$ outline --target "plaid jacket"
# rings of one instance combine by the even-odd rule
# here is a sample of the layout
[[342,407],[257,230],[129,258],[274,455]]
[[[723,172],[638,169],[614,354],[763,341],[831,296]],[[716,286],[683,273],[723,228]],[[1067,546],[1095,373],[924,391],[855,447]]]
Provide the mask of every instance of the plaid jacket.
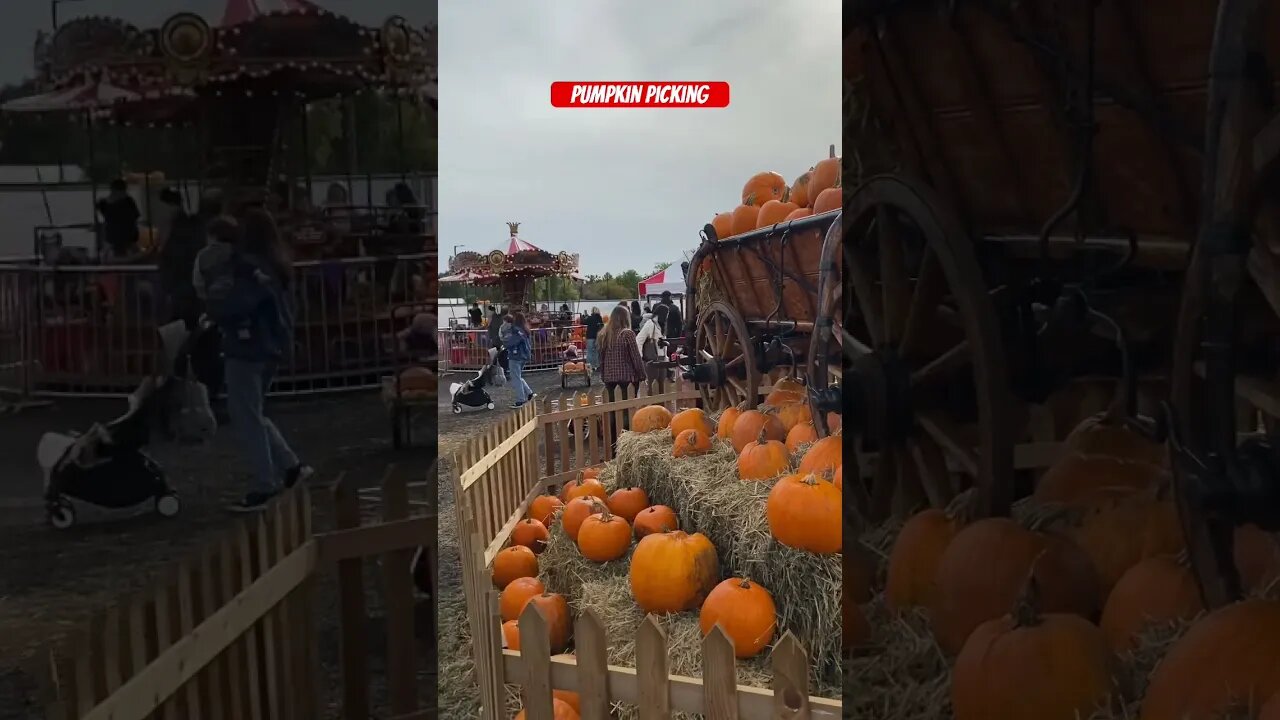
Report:
[[641,382],[646,379],[645,366],[640,354],[634,332],[629,329],[623,329],[605,351],[600,351],[600,367],[601,377],[604,382],[622,382],[626,383]]

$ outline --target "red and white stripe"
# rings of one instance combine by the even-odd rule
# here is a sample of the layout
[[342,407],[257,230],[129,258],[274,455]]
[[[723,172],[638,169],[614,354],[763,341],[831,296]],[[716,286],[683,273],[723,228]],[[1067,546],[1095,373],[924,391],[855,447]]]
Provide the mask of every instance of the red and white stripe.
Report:
[[520,252],[530,251],[539,252],[543,252],[541,249],[515,236],[511,236],[506,251],[507,256],[514,255]]
[[104,82],[86,82],[84,84],[43,94],[16,99],[4,104],[0,109],[9,112],[50,112],[93,109],[110,106],[115,103],[137,100],[141,97],[138,93]]
[[313,11],[321,9],[310,0],[227,0],[223,16],[222,26],[227,27],[247,22],[262,14],[277,12],[306,11]]

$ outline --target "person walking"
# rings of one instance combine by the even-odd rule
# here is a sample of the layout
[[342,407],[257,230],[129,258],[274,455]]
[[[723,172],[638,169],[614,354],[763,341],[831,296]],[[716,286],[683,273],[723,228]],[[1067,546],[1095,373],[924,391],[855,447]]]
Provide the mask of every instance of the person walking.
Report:
[[470,327],[474,329],[478,329],[482,327],[483,323],[483,312],[480,307],[479,302],[478,301],[473,303],[472,307],[468,311],[468,315]]
[[[237,512],[260,511],[281,491],[312,475],[313,469],[301,462],[272,421],[264,415],[265,398],[277,367],[292,343],[293,320],[288,295],[292,280],[292,266],[272,216],[261,210],[248,212],[230,261],[231,281],[220,280],[206,285],[209,313],[222,331],[229,413],[239,437],[240,449],[253,471],[249,487],[245,495],[228,509]],[[239,228],[222,220],[218,233],[231,233]]]
[[599,356],[597,344],[597,338],[604,324],[599,308],[593,306],[583,322],[585,328],[586,350],[587,362],[591,373],[597,372],[599,365]]
[[524,313],[517,312],[514,316],[509,316],[509,322],[504,323],[502,338],[503,349],[506,350],[509,369],[509,380],[516,394],[515,402],[511,405],[511,409],[517,409],[536,396],[523,377],[523,368],[531,357],[531,342]]
[[[631,328],[630,313],[626,307],[618,306],[612,311],[608,322],[597,338],[598,349],[601,365],[601,376],[609,403],[615,401],[615,392],[620,388],[630,388],[632,397],[638,395],[639,383],[645,380],[645,365],[640,353],[635,333]],[[623,412],[623,429],[629,429],[629,412]],[[620,430],[614,427],[612,441],[616,443]]]
[[674,302],[670,291],[664,291],[661,296],[660,306],[667,307],[667,317],[664,329],[665,336],[669,339],[677,339],[683,337],[683,320],[680,309]]
[[667,371],[655,364],[666,360],[666,340],[663,330],[667,317],[668,306],[659,305],[651,316],[647,316],[636,339],[637,346],[644,364],[647,394],[654,395],[654,382]]
[[107,197],[98,201],[96,207],[103,220],[103,231],[105,240],[114,261],[127,261],[135,255],[138,249],[139,229],[137,224],[141,216],[137,203],[128,193],[127,185],[123,179],[118,178],[110,182],[110,191]]
[[638,332],[641,326],[643,319],[643,311],[639,300],[632,300],[630,306],[630,326],[633,332]]

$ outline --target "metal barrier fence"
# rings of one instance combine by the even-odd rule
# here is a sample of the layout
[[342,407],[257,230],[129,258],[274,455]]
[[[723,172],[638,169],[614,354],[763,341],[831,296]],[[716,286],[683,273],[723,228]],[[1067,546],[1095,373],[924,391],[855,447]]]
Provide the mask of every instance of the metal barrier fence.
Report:
[[[440,352],[439,373],[477,371],[485,366],[489,361],[490,340],[486,329],[442,329],[437,332]],[[586,328],[582,325],[531,329],[532,352],[530,361],[525,365],[525,372],[557,369],[564,361],[564,352],[569,342],[576,343],[581,359],[585,360],[586,343],[585,338]]]
[[[173,318],[155,266],[51,266],[31,264],[0,264],[0,388],[26,395],[119,396],[131,392],[147,376],[162,369],[158,328]],[[381,258],[361,258],[296,263],[292,289],[295,321],[293,346],[276,377],[272,395],[296,395],[378,387],[382,376],[393,373],[398,332],[407,329],[418,312],[435,314],[436,299],[427,295],[436,255],[422,253]]]

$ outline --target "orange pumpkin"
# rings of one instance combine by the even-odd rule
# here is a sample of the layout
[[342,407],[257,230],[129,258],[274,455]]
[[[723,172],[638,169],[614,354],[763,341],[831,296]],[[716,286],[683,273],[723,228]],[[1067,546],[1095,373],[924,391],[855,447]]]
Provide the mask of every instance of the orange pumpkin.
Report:
[[778,542],[791,547],[819,554],[839,553],[842,548],[842,493],[831,483],[811,475],[797,474],[784,477],[772,488],[766,501],[766,515],[771,534]]
[[493,561],[493,580],[496,587],[503,589],[513,580],[523,577],[536,577],[538,573],[538,562],[536,554],[530,549],[522,545],[512,545],[498,552]]
[[1032,531],[1007,518],[984,518],[968,525],[957,533],[943,553],[935,575],[937,585],[929,613],[935,637],[944,651],[952,655],[959,652],[974,629],[983,623],[1002,616],[1014,605],[1031,572],[1035,573],[1043,609],[1047,612],[1069,612],[1091,619],[1096,616],[1101,606],[1097,574],[1088,556],[1068,538]]
[[579,693],[563,690],[553,690],[553,698],[560,700],[571,707],[574,712],[579,713],[581,712]]
[[732,212],[731,237],[756,229],[759,212],[759,207],[755,205],[744,204],[736,207]]
[[837,188],[839,184],[841,171],[840,161],[839,157],[829,157],[818,161],[810,172],[807,187],[807,194],[816,215],[821,211],[816,208],[817,200],[821,193],[829,189]]
[[843,199],[842,190],[839,186],[821,191],[815,200],[812,210],[815,215],[838,210],[842,208]]
[[701,533],[687,534],[681,531],[647,534],[639,541],[632,555],[629,572],[630,588],[638,606],[646,613],[667,614],[698,608],[719,579],[719,564],[715,546]]
[[517,620],[509,620],[502,623],[501,628],[505,648],[515,651],[520,651],[520,640],[518,624]]
[[813,215],[812,210],[805,207],[801,207],[792,211],[784,220],[789,222],[801,219]]
[[689,429],[681,432],[673,445],[673,457],[687,457],[705,454],[711,450],[711,441],[709,436],[698,430]]
[[828,412],[826,417],[828,430],[832,434],[840,432],[842,425],[842,415],[834,412]]
[[652,505],[639,512],[634,521],[634,533],[637,539],[643,538],[649,534],[671,532],[679,529],[678,517],[672,508],[664,505]]
[[858,605],[850,600],[847,594],[842,593],[841,603],[842,607],[842,648],[846,650],[855,649],[866,644],[871,639],[871,628],[865,616]]
[[810,176],[810,172],[804,172],[792,183],[789,197],[789,201],[793,203],[800,209],[807,209],[810,197],[808,191],[808,187]]
[[843,458],[843,450],[840,436],[830,435],[813,443],[803,457],[799,466],[799,472],[803,474],[810,473],[824,475],[834,474],[835,469],[841,466]]
[[770,200],[762,205],[757,220],[757,228],[762,228],[770,226],[783,222],[790,213],[798,209],[798,206],[793,203],[780,200]]
[[744,411],[744,408],[740,406],[732,406],[723,411],[718,421],[716,432],[716,436],[725,440],[731,440],[732,432],[735,423]]
[[744,481],[773,479],[790,468],[790,457],[785,445],[778,441],[768,439],[763,429],[757,440],[748,444],[737,458],[737,466],[739,479]]
[[566,505],[561,517],[562,526],[567,536],[576,543],[581,526],[587,517],[604,511],[607,507],[597,498],[593,496],[573,499]]
[[1135,649],[1143,631],[1150,625],[1164,625],[1192,619],[1204,609],[1196,579],[1186,562],[1176,556],[1162,555],[1148,558],[1130,568],[1114,587],[1107,599],[1101,618],[1100,626],[1112,650],[1119,653]]
[[542,581],[535,577],[522,577],[511,581],[500,593],[500,615],[504,621],[513,621],[518,619],[526,604],[532,597],[543,594],[546,590]]
[[666,429],[672,421],[672,414],[666,407],[659,405],[649,405],[635,412],[631,420],[631,428],[632,432],[644,433]]
[[1168,453],[1164,445],[1150,440],[1124,425],[1113,420],[1109,414],[1104,412],[1085,419],[1072,430],[1063,443],[1067,451],[1084,456],[1098,456],[1121,460],[1146,463],[1163,467],[1168,466]]
[[541,495],[533,499],[530,505],[527,517],[531,519],[537,520],[547,527],[551,526],[554,520],[556,513],[562,508],[564,503],[557,497],[552,495]]
[[774,383],[769,394],[765,397],[765,404],[778,408],[788,404],[806,402],[806,386],[796,378],[790,377],[782,377]]
[[960,523],[944,510],[935,508],[922,511],[914,515],[902,526],[890,552],[886,577],[885,603],[893,612],[918,607],[929,607],[935,602],[937,589],[936,576],[938,565],[945,551],[960,528]]
[[562,653],[567,647],[571,631],[570,613],[567,601],[564,596],[554,593],[545,593],[529,598],[525,608],[531,606],[537,608],[546,622],[549,630],[552,654]]
[[572,502],[574,499],[588,497],[595,497],[602,501],[607,500],[608,494],[602,483],[596,478],[586,478],[566,493],[565,502]]
[[716,431],[706,412],[699,408],[690,408],[677,413],[671,418],[669,425],[673,439],[678,438],[681,433],[687,430],[696,430],[709,437]]
[[757,206],[762,206],[770,200],[781,200],[787,189],[784,177],[775,172],[766,171],[758,173],[752,176],[743,187],[741,198],[743,204],[751,203]]
[[1125,489],[1144,490],[1168,481],[1168,472],[1160,467],[1145,463],[1136,463],[1103,456],[1085,456],[1077,454],[1069,454],[1062,457],[1051,466],[1040,479],[1033,493],[1036,502],[1072,505],[1090,502],[1097,497],[1097,491],[1121,488]]
[[606,510],[604,513],[590,515],[584,520],[578,532],[577,543],[582,556],[595,562],[608,562],[622,557],[630,546],[632,534],[631,526],[625,519]]
[[1280,545],[1277,544],[1275,536],[1262,530],[1254,525],[1250,524],[1237,527],[1234,532],[1234,542],[1233,553],[1236,566],[1241,578],[1243,589],[1247,592],[1254,592],[1268,587],[1280,579]]
[[581,479],[595,478],[599,477],[601,470],[600,466],[594,466],[592,467],[584,468],[579,475]]
[[713,225],[717,240],[722,240],[732,236],[733,216],[732,212],[716,214],[711,224]]
[[607,505],[610,512],[621,517],[629,523],[634,521],[635,517],[649,505],[649,499],[644,490],[638,487],[616,489],[609,497]]
[[842,466],[836,469],[835,473],[832,477],[832,481],[836,488],[842,490]]
[[730,578],[717,585],[708,595],[700,608],[699,621],[700,631],[705,638],[717,624],[733,643],[735,658],[744,659],[755,657],[772,642],[777,626],[777,616],[775,604],[769,592],[759,585],[742,578]]
[[735,452],[741,453],[747,445],[758,440],[763,432],[767,439],[781,441],[785,440],[786,432],[781,423],[775,415],[766,413],[756,410],[747,410],[742,413],[734,424],[731,436],[731,442]]
[[812,417],[811,408],[807,402],[796,402],[782,405],[778,408],[776,413],[779,420],[788,434],[798,423],[812,423]]
[[811,444],[818,440],[816,429],[812,422],[801,422],[792,427],[788,433],[786,439],[785,444],[789,452],[793,454],[798,453],[801,446]]
[[[567,702],[553,694],[553,720],[579,720],[580,716],[578,711]],[[521,709],[515,717],[515,720],[526,720],[526,715],[525,710]],[[558,693],[563,691],[554,691]]]
[[510,536],[512,544],[525,546],[539,554],[544,551],[549,540],[549,532],[543,523],[537,520],[527,518],[517,523]]
[[1106,493],[1095,503],[1089,505],[1078,519],[1066,529],[1066,534],[1089,556],[1098,572],[1103,598],[1107,595],[1124,574],[1132,567],[1146,558],[1166,554],[1177,554],[1185,548],[1184,534],[1174,498],[1149,490],[1144,492]]

